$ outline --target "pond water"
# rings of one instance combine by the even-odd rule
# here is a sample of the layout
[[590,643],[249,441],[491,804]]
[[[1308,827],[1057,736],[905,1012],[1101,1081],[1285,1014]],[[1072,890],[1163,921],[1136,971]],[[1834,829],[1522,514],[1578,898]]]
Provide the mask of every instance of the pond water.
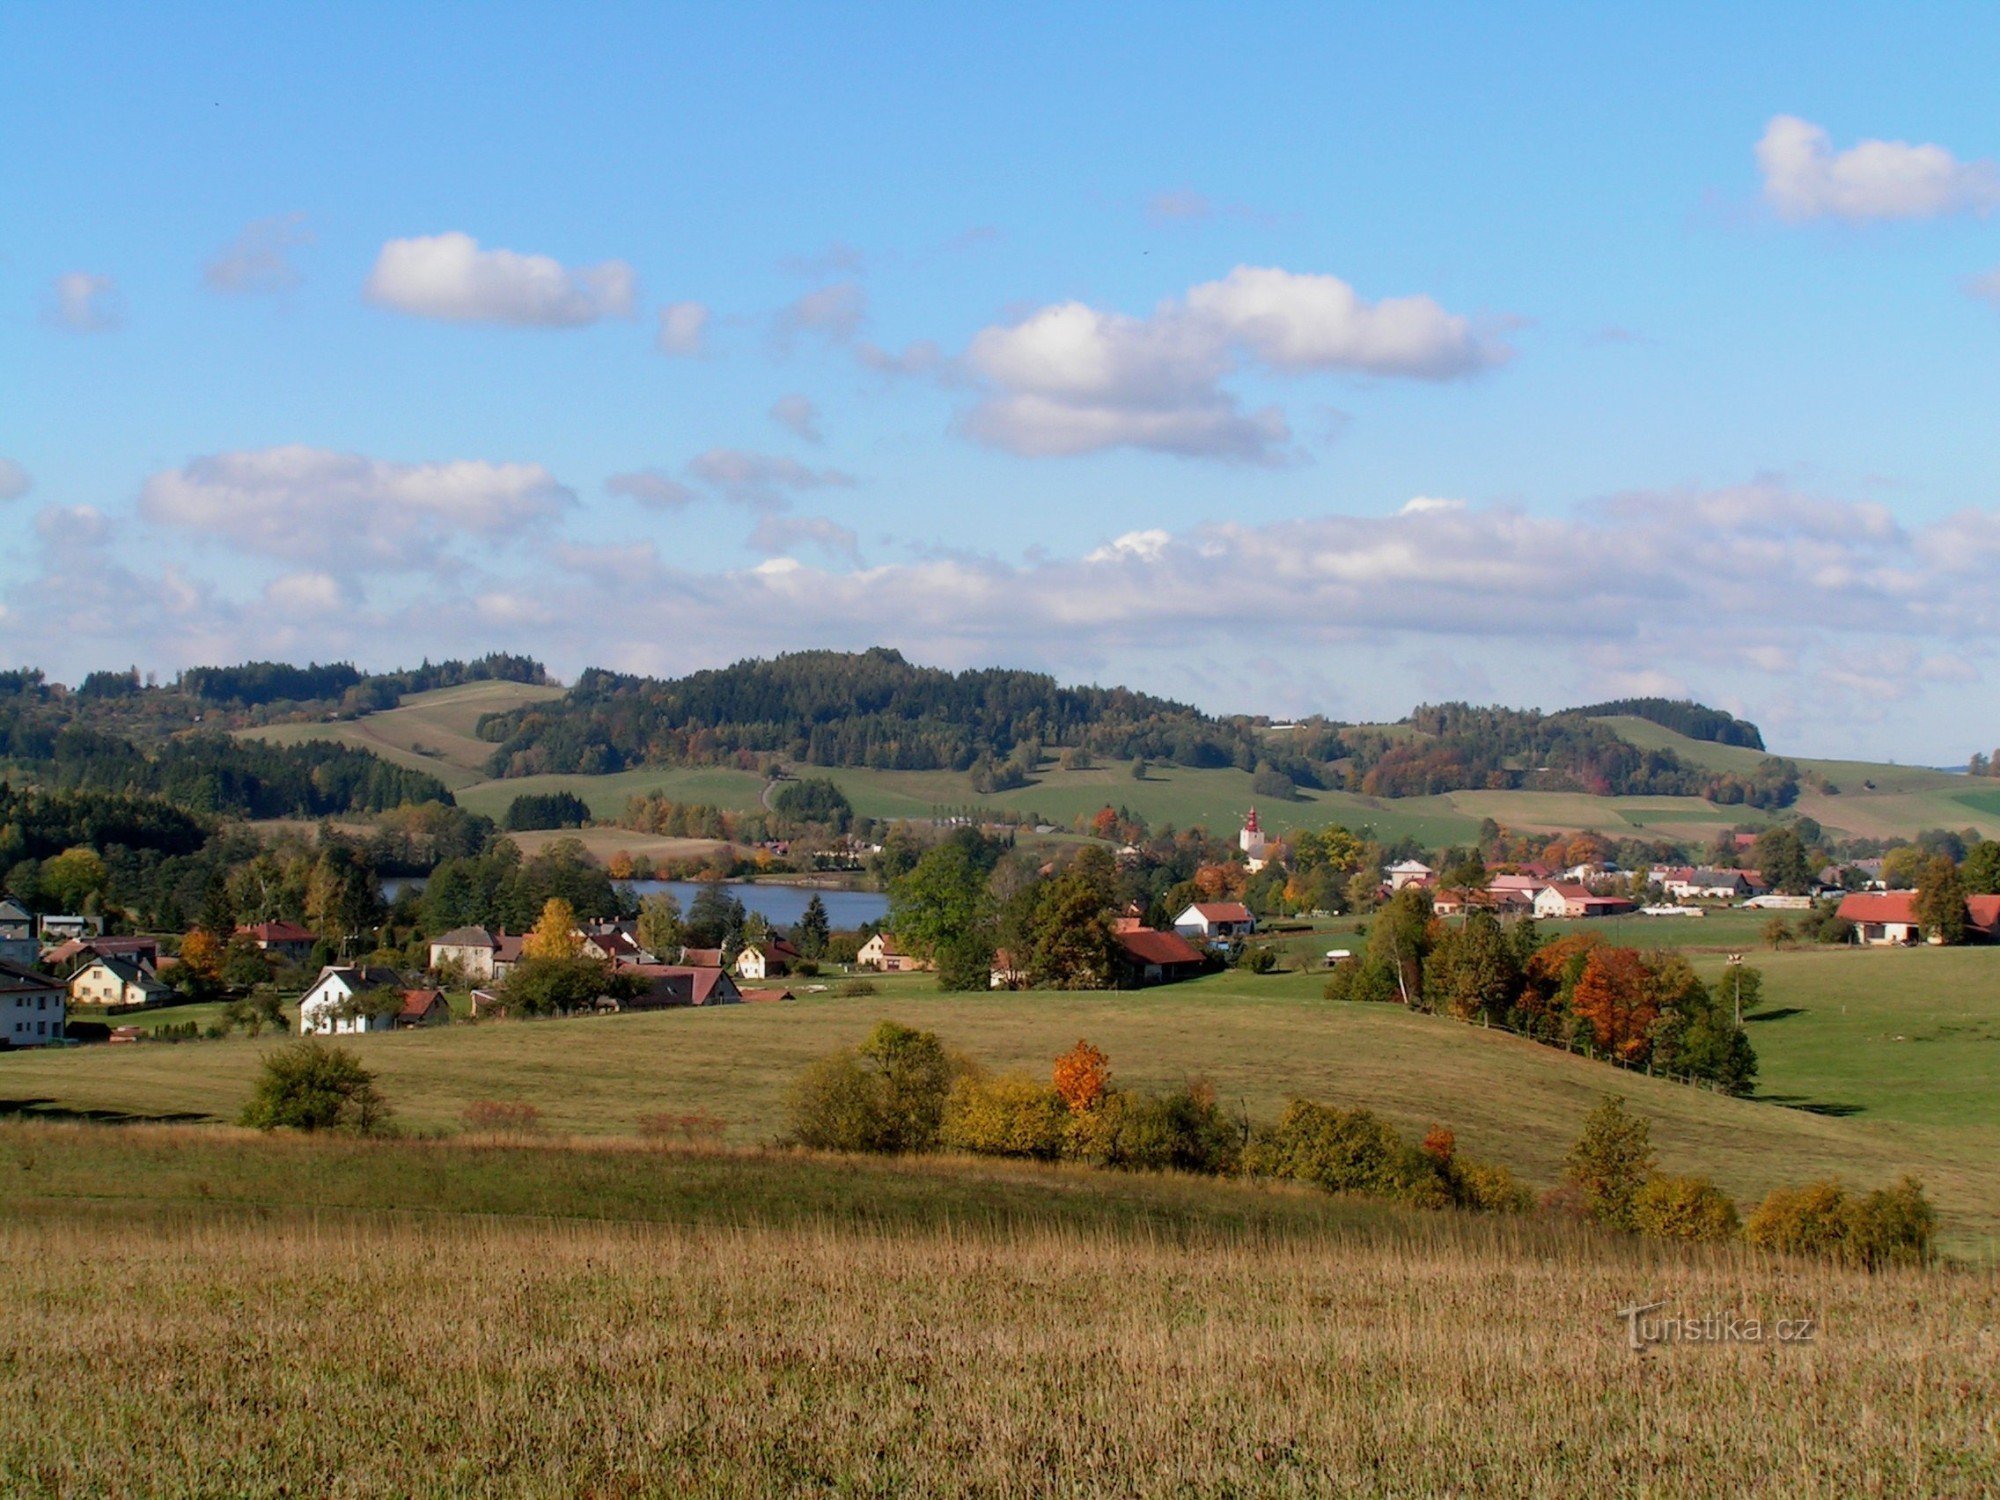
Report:
[[[889,899],[881,893],[841,890],[823,890],[785,885],[738,882],[722,882],[723,890],[742,901],[746,909],[762,916],[776,927],[788,927],[797,922],[814,894],[819,895],[827,909],[830,925],[836,929],[851,929],[886,918]],[[684,913],[703,888],[699,882],[640,880],[627,882],[640,897],[659,892],[671,893],[680,903]],[[393,902],[404,889],[423,889],[425,877],[389,877],[382,881],[383,899]]]

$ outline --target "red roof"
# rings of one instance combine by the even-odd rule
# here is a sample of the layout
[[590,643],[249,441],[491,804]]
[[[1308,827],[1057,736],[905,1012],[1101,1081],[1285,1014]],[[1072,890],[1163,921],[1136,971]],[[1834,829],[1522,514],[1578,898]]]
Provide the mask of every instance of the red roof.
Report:
[[436,989],[418,989],[402,991],[403,1005],[401,1013],[403,1017],[421,1020],[437,1004],[446,1003],[443,991]]
[[1131,958],[1141,963],[1167,967],[1179,965],[1200,965],[1203,961],[1202,955],[1176,933],[1141,928],[1114,934],[1115,940]]
[[1968,916],[1971,926],[1993,932],[2000,932],[2000,895],[1974,895],[1967,898]]
[[1247,922],[1252,920],[1252,915],[1246,906],[1240,903],[1228,902],[1224,903],[1194,903],[1194,909],[1206,922]]
[[656,989],[668,981],[685,980],[689,997],[687,1004],[702,1005],[718,998],[736,998],[738,994],[733,980],[726,970],[718,967],[693,965],[635,964],[626,967],[620,972],[639,975],[656,981]]
[[249,926],[238,927],[237,933],[261,942],[300,943],[310,944],[317,942],[317,935],[299,924],[284,920],[276,920]]
[[1916,891],[1906,890],[1877,893],[1851,893],[1843,897],[1836,915],[1851,922],[1900,923],[1915,924],[1918,920],[1915,910]]

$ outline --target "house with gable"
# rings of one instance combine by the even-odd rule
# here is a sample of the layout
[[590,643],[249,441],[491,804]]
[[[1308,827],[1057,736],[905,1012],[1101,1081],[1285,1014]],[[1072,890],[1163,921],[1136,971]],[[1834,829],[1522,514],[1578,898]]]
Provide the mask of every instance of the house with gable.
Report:
[[310,960],[318,939],[317,935],[300,924],[286,920],[275,920],[236,928],[235,936],[249,939],[260,951],[287,963],[300,964]]
[[[299,1035],[348,1035],[395,1030],[405,1002],[402,977],[387,967],[361,965],[337,965],[325,967],[299,1001]],[[384,997],[379,1005],[366,1005],[360,998],[393,996],[397,1003],[391,1006]]]
[[429,967],[435,974],[453,965],[468,980],[476,984],[495,979],[495,959],[500,941],[483,927],[468,926],[450,930],[432,939],[429,945]]
[[784,939],[773,937],[759,943],[749,944],[738,954],[734,967],[738,979],[760,981],[789,973],[801,960],[802,956],[794,946]]
[[162,1004],[174,996],[174,991],[145,966],[129,958],[100,956],[92,958],[70,975],[67,984],[69,1003],[73,1005],[140,1007]]
[[66,1017],[65,991],[61,982],[27,967],[0,960],[0,1048],[16,1049],[60,1044],[64,1037]]
[[1254,933],[1256,925],[1255,916],[1240,902],[1198,902],[1191,904],[1172,920],[1173,930],[1184,938],[1195,938],[1209,942],[1225,942]]

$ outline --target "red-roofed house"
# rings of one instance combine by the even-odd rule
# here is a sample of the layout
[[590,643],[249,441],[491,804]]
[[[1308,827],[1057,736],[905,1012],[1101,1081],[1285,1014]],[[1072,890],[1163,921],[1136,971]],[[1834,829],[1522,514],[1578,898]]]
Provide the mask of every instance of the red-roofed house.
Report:
[[860,947],[857,957],[859,965],[873,967],[883,972],[908,972],[931,968],[927,962],[900,949],[895,939],[886,933],[878,932]]
[[1184,937],[1198,937],[1206,941],[1226,940],[1255,932],[1255,918],[1245,905],[1234,902],[1208,902],[1192,904],[1172,920],[1174,931]]
[[760,943],[746,945],[736,958],[735,971],[739,978],[759,981],[788,973],[803,957],[794,946],[783,939],[774,937]]
[[1126,983],[1140,985],[1160,983],[1194,976],[1202,972],[1205,962],[1202,954],[1177,932],[1164,932],[1141,928],[1115,933],[1114,940],[1120,950],[1122,977]]
[[310,959],[318,936],[299,924],[285,920],[277,920],[236,928],[235,936],[249,938],[259,950],[288,962],[302,963]]
[[[1894,891],[1849,893],[1842,899],[1836,915],[1854,924],[1857,943],[1871,946],[1913,945],[1925,940],[1916,910],[1917,893],[1911,889]],[[1968,934],[1975,941],[2000,943],[2000,896],[1976,895],[1966,899]]]
[[632,999],[619,1003],[615,1008],[627,1010],[646,1010],[735,1003],[744,998],[728,971],[720,967],[681,965],[639,964],[621,968],[620,974],[636,976],[647,982],[647,987]]
[[1563,883],[1547,887],[1535,898],[1534,913],[1536,917],[1546,919],[1596,918],[1626,914],[1636,910],[1636,904],[1627,898],[1597,895],[1580,885]]

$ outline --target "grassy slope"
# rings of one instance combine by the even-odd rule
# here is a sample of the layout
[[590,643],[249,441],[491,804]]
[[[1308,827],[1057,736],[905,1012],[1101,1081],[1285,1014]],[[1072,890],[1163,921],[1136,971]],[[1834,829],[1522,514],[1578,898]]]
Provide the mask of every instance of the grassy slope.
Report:
[[[1803,769],[1823,777],[1840,789],[1835,795],[1803,790],[1796,808],[1827,827],[1860,837],[1912,836],[1922,828],[1977,829],[1988,838],[2000,836],[2000,788],[1987,788],[1963,776],[1924,767],[1790,757]],[[1693,763],[1722,770],[1749,770],[1764,756],[1762,752],[1692,740],[1645,720],[1620,716],[1602,720],[1628,741],[1643,748],[1669,748]]]
[[[888,1163],[247,1139],[210,1132],[87,1132],[0,1128],[0,1249],[12,1276],[1,1319],[0,1490],[40,1494],[1377,1494],[1629,1492],[1637,1474],[1684,1493],[1976,1493],[1993,1475],[1994,1366],[1970,1331],[1993,1326],[2000,1297],[1991,1273],[1864,1275],[1635,1244],[1541,1227],[1339,1204],[1282,1189],[952,1162]],[[1609,1308],[1664,1300],[1685,1316],[1818,1317],[1812,1345],[1672,1348],[1635,1360]],[[342,1212],[354,1200],[417,1212]]]
[[[1484,1031],[1387,1007],[1331,1005],[1317,998],[1318,978],[1296,973],[1255,980],[1227,976],[1143,994],[942,996],[923,979],[884,984],[878,996],[625,1017],[503,1024],[369,1038],[356,1044],[411,1128],[453,1130],[465,1105],[482,1097],[534,1101],[554,1128],[586,1134],[631,1134],[641,1113],[703,1109],[722,1117],[739,1143],[774,1135],[788,1082],[809,1058],[857,1038],[882,1015],[928,1026],[989,1067],[1045,1073],[1051,1058],[1083,1035],[1108,1051],[1119,1076],[1131,1085],[1166,1086],[1197,1073],[1265,1119],[1294,1094],[1372,1105],[1413,1133],[1440,1119],[1456,1128],[1465,1150],[1498,1159],[1546,1185],[1586,1112],[1604,1091],[1624,1093],[1650,1117],[1667,1167],[1712,1173],[1739,1197],[1757,1197],[1777,1183],[1830,1173],[1869,1186],[1917,1169],[1949,1214],[1955,1244],[1980,1243],[2000,1230],[2000,1132],[1971,1122],[1994,1114],[1992,1084],[1982,1098],[1970,1073],[1962,1114],[1945,1118],[1881,1107],[1850,1118],[1716,1097]],[[0,1107],[156,1118],[229,1118],[240,1105],[266,1043],[240,1039],[171,1048],[97,1048],[0,1058]],[[1777,1044],[1765,1087],[1822,1104],[1852,1102],[1877,1053],[1861,1049],[1841,1076],[1803,1045],[1793,1080]],[[1795,1019],[1770,1022],[1759,1036],[1792,1024],[1803,1040],[1817,1025]],[[1860,961],[1941,955],[1847,955]],[[1774,1008],[1788,1003],[1774,978]]]
[[369,750],[397,764],[430,772],[456,791],[485,778],[485,764],[494,747],[473,734],[479,717],[562,695],[560,688],[503,682],[477,682],[410,696],[396,708],[351,721],[283,724],[243,731],[246,736],[283,744],[327,739]]

